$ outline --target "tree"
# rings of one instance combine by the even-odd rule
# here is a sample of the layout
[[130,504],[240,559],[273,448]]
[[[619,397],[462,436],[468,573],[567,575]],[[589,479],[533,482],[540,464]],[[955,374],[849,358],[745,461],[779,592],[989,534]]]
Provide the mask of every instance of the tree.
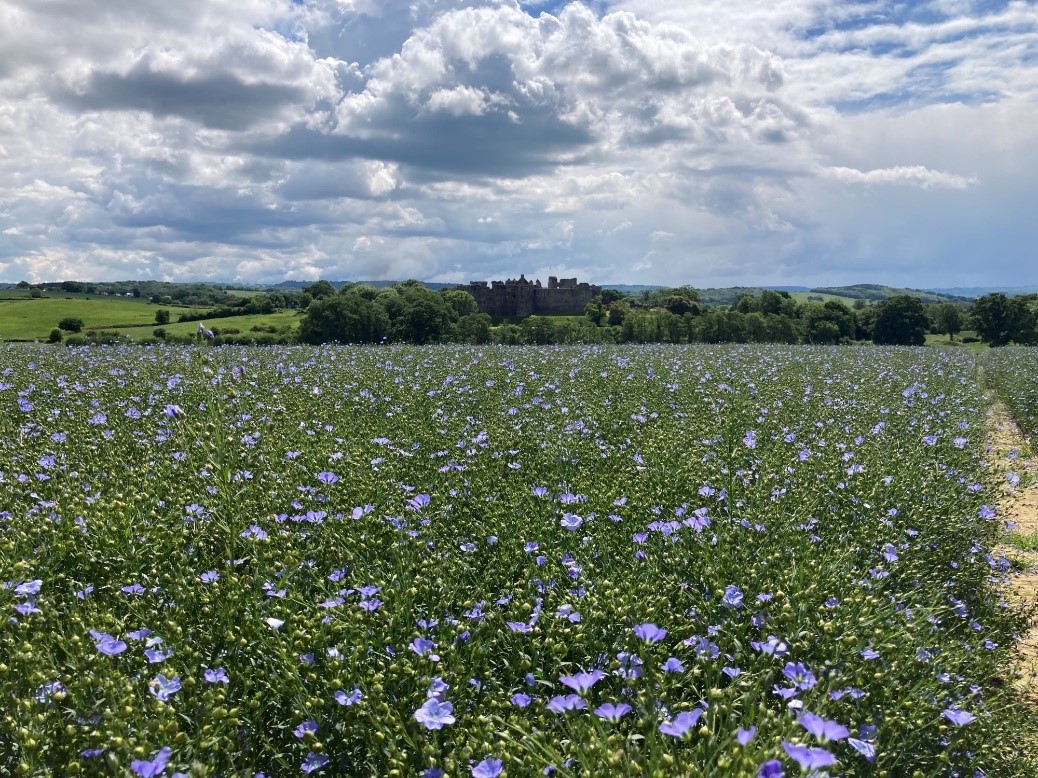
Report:
[[698,314],[700,309],[698,303],[682,295],[670,295],[664,302],[663,307],[674,315],[682,316],[687,313],[694,313]]
[[872,330],[872,341],[878,345],[905,345],[920,346],[925,344],[926,333],[929,327],[929,320],[926,315],[925,309],[920,299],[910,295],[895,295],[881,303]]
[[80,332],[83,329],[84,323],[82,319],[75,317],[66,317],[59,321],[58,326],[61,330],[76,333]]
[[445,289],[440,292],[443,299],[456,313],[459,317],[463,317],[479,313],[478,305],[474,297],[467,291],[455,289]]
[[806,329],[805,336],[808,342],[818,344],[835,344],[848,342],[854,337],[856,329],[856,318],[854,312],[840,301],[831,300],[821,304],[811,304],[805,309],[804,321]]
[[63,335],[62,330],[58,328],[51,329],[48,339],[47,343],[59,343],[63,340]]
[[320,280],[303,289],[305,293],[309,293],[312,298],[317,299],[334,296],[335,290],[331,283],[326,280]]
[[374,301],[364,299],[360,294],[348,294],[321,298],[313,301],[307,309],[300,324],[299,337],[302,342],[314,344],[332,342],[355,343],[373,343],[382,341],[390,332],[390,320],[384,309]]
[[603,304],[601,295],[597,295],[589,302],[585,308],[584,315],[596,327],[601,326],[607,315],[607,310]]
[[155,318],[155,323],[159,325],[164,325],[169,324],[170,320],[170,311],[165,309],[160,309],[156,311]]
[[954,336],[962,331],[963,323],[963,318],[960,306],[953,303],[945,303],[938,306],[935,312],[935,321],[938,331],[947,334],[951,340],[954,340]]
[[1032,295],[1009,298],[1001,292],[982,296],[974,301],[970,311],[970,320],[981,339],[995,347],[1004,346],[1014,341],[1021,344],[1030,344],[1038,340],[1038,331],[1036,331],[1036,315],[1030,304],[1037,299]]

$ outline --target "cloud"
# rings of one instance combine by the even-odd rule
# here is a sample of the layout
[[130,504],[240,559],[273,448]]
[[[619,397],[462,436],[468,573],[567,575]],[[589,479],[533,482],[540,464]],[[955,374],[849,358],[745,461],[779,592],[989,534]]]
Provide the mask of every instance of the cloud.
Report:
[[92,72],[81,90],[67,89],[55,92],[56,99],[78,110],[143,110],[157,117],[179,116],[211,128],[229,130],[243,130],[279,112],[286,105],[303,102],[307,94],[299,87],[266,82],[248,83],[229,73],[211,73],[192,77],[154,70],[148,63],[140,62],[125,74],[99,71]]
[[923,166],[900,166],[863,171],[846,167],[834,167],[826,168],[821,172],[826,176],[843,182],[870,184],[908,184],[924,189],[935,188],[964,189],[977,182],[977,178],[971,178],[939,171],[932,171]]
[[923,3],[723,0],[533,0],[7,0],[0,11],[0,279],[145,276],[281,280],[286,277],[462,279],[565,272],[606,282],[731,283],[833,283],[869,280],[922,286],[938,273],[943,284],[1020,280],[1038,234],[1026,206],[1038,197],[1038,142],[1031,131],[1038,111],[1038,9],[1032,1],[938,0]]

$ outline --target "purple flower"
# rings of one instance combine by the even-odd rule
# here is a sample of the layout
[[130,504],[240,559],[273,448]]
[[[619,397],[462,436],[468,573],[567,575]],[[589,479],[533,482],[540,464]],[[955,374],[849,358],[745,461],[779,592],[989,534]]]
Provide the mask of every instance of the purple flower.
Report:
[[837,722],[828,720],[808,711],[804,711],[798,719],[798,723],[815,737],[823,741],[835,741],[847,738],[850,734],[848,729]]
[[817,682],[815,675],[802,663],[795,663],[789,662],[784,666],[783,675],[794,684],[795,687],[802,690],[806,690],[815,686]]
[[961,710],[953,707],[949,707],[943,711],[942,715],[947,719],[957,726],[964,726],[974,721],[976,717],[967,711]]
[[835,756],[827,750],[822,748],[797,745],[784,740],[782,745],[787,754],[799,764],[802,769],[809,770],[814,770],[829,766],[836,762]]
[[333,472],[324,471],[317,474],[317,478],[319,482],[325,485],[329,485],[334,484],[339,481],[339,477]]
[[745,747],[748,743],[752,741],[758,729],[754,726],[747,728],[740,728],[737,730],[736,737],[737,741],[740,745]]
[[874,760],[876,753],[875,745],[873,743],[853,738],[848,738],[848,744],[864,757],[868,761],[870,762]]
[[214,669],[206,669],[204,672],[204,677],[206,682],[211,684],[216,683],[220,683],[229,684],[229,679],[225,670],[222,666]]
[[319,754],[312,752],[308,752],[301,765],[301,771],[306,774],[319,770],[328,764],[330,760],[328,756],[324,754]]
[[757,445],[757,434],[753,431],[748,431],[744,436],[742,441],[745,446],[750,449],[755,449]]
[[743,604],[743,593],[736,585],[728,585],[721,603],[726,607],[736,609],[741,608]]
[[127,649],[127,644],[111,635],[93,630],[90,630],[90,634],[96,640],[95,646],[98,651],[109,656],[114,656],[123,652]]
[[455,723],[456,718],[452,715],[453,705],[449,702],[442,702],[435,698],[429,698],[414,714],[414,718],[428,730],[440,730],[445,726]]
[[673,720],[664,722],[659,725],[659,731],[664,734],[678,738],[684,737],[698,721],[703,713],[703,709],[697,708],[690,712],[680,712]]
[[772,759],[761,764],[755,778],[784,778],[785,774],[783,767],[780,761],[776,759]]
[[671,657],[666,660],[662,666],[663,672],[674,673],[678,673],[683,672],[685,668],[682,662],[677,657]]
[[631,706],[625,703],[616,704],[610,703],[604,703],[594,711],[597,716],[612,723],[617,723],[622,717],[626,715],[632,710]]
[[131,763],[131,768],[135,774],[141,778],[154,778],[162,774],[165,770],[172,752],[171,747],[164,747],[154,754],[151,760],[133,760]]
[[171,696],[181,689],[181,684],[179,676],[168,678],[163,674],[159,673],[149,684],[149,692],[160,701],[164,702],[168,701]]
[[318,724],[316,720],[306,720],[299,724],[294,731],[294,734],[296,738],[301,740],[305,738],[307,734],[315,734],[318,728]]
[[667,631],[651,623],[644,623],[634,627],[633,631],[639,639],[651,644],[655,644],[665,638]]
[[487,757],[474,767],[471,772],[472,778],[496,778],[501,775],[503,768],[503,761],[492,757]]
[[571,676],[563,676],[559,678],[560,683],[572,689],[579,694],[584,694],[588,691],[599,681],[605,677],[605,673],[600,670],[596,669],[590,672],[581,672]]
[[880,657],[880,653],[869,647],[867,647],[860,652],[860,654],[866,661],[874,660]]
[[568,695],[558,695],[551,698],[546,706],[550,710],[556,713],[560,714],[567,711],[583,709],[587,707],[586,703],[583,698],[576,694],[570,694]]
[[220,576],[218,571],[214,569],[204,573],[200,575],[201,582],[207,584],[215,582],[219,580]]
[[337,703],[344,706],[350,706],[357,703],[362,699],[363,695],[359,687],[355,687],[353,691],[348,694],[344,691],[340,690],[335,692],[333,696]]
[[426,638],[419,637],[413,640],[409,645],[410,649],[419,656],[428,657],[433,662],[438,662],[440,657],[434,653],[432,653],[435,648],[435,642]]
[[583,523],[583,518],[575,514],[570,513],[564,513],[559,523],[562,527],[570,531],[576,531]]
[[41,590],[43,582],[39,579],[21,583],[15,587],[15,594],[21,596],[31,596],[39,594]]
[[530,705],[532,700],[530,696],[521,692],[512,695],[511,700],[512,704],[519,708],[524,708]]

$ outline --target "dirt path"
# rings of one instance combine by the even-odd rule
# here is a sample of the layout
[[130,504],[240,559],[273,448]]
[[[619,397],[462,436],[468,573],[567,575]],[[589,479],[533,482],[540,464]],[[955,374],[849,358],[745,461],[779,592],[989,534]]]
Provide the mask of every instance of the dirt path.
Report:
[[[1002,404],[996,401],[988,411],[988,441],[995,466],[1002,475],[1002,488],[999,500],[999,513],[1012,529],[1009,542],[999,549],[1022,568],[1012,574],[1008,595],[1011,600],[1024,604],[1035,602],[1038,597],[1038,459],[1033,454],[1025,438]],[[1033,701],[1038,702],[1038,615],[1036,615],[1018,645],[1019,652],[1016,682]],[[1020,480],[1014,487],[1013,476]]]

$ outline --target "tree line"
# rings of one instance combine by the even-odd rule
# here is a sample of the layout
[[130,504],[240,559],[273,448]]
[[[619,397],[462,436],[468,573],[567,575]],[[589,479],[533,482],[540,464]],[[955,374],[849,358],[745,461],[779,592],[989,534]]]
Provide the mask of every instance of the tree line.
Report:
[[701,302],[695,289],[688,286],[649,290],[630,296],[608,288],[592,300],[581,316],[530,316],[518,321],[495,322],[479,311],[475,301],[466,291],[451,289],[433,291],[414,280],[379,290],[365,285],[347,285],[338,292],[325,280],[304,289],[303,295],[312,299],[302,318],[299,337],[305,343],[449,342],[523,344],[610,343],[772,343],[842,344],[865,341],[886,345],[924,345],[927,333],[947,335],[951,339],[965,330],[977,331],[974,338],[995,345],[1038,342],[1038,295],[1009,298],[999,294],[983,296],[969,306],[951,302],[926,304],[917,296],[902,294],[874,304],[858,299],[850,306],[839,300],[800,302],[787,292],[766,290],[742,295],[733,305],[710,307]]

